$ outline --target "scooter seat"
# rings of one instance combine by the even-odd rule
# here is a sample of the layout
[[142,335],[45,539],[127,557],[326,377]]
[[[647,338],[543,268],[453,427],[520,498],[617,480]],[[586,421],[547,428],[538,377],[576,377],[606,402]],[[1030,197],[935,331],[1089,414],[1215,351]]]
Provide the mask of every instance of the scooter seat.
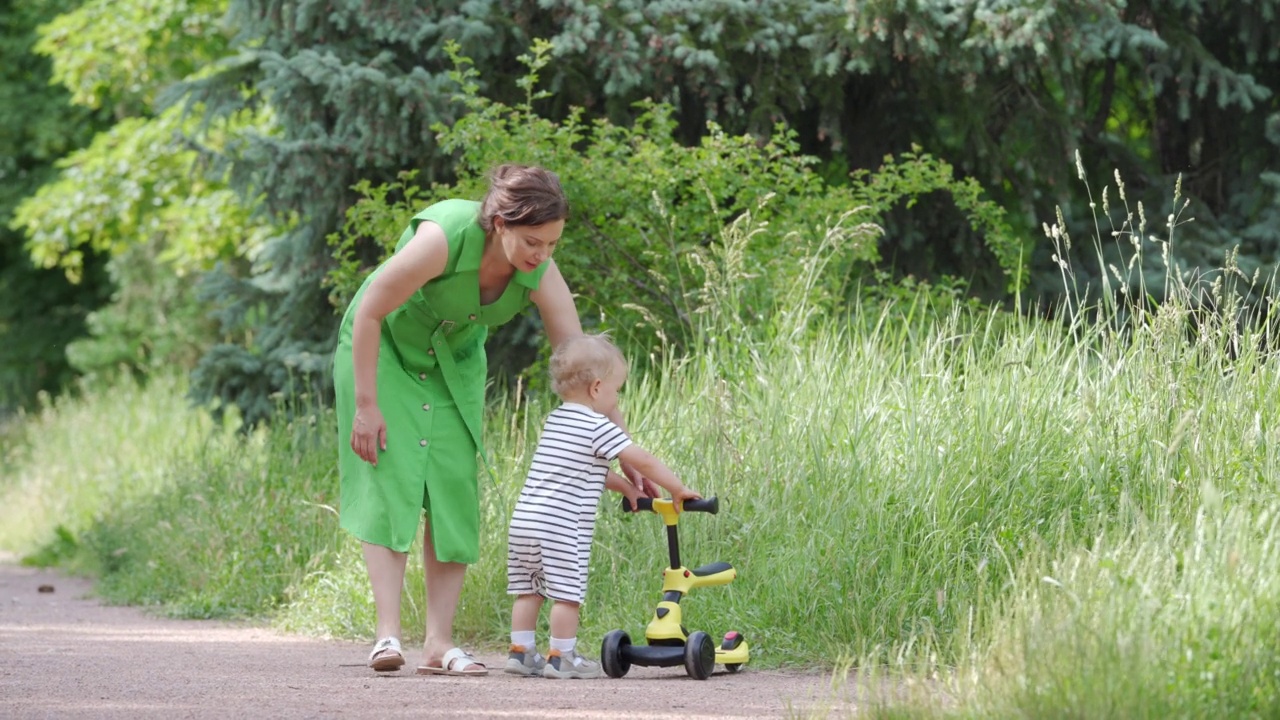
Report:
[[720,561],[701,566],[690,571],[694,576],[703,577],[712,575],[734,569],[731,563]]

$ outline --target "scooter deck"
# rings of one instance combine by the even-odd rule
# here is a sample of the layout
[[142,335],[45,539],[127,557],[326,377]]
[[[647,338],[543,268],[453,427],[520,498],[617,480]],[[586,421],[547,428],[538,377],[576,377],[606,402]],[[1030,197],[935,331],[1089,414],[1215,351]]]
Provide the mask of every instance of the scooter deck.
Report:
[[623,657],[632,664],[644,666],[670,667],[684,664],[685,649],[683,645],[656,646],[650,645],[630,645],[623,649]]

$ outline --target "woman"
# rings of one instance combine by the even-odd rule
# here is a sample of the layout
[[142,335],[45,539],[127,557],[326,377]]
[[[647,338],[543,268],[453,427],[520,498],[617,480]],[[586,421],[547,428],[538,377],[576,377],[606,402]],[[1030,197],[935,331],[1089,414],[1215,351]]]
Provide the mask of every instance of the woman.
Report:
[[[479,559],[479,514],[476,455],[483,452],[481,432],[487,364],[484,346],[488,327],[505,323],[531,301],[538,307],[551,346],[583,333],[571,293],[551,258],[565,225],[569,209],[557,176],[543,168],[504,164],[491,172],[489,189],[482,203],[451,199],[430,206],[411,219],[392,256],[370,275],[348,307],[341,326],[334,370],[340,441],[341,525],[361,541],[376,607],[378,640],[367,662],[376,672],[397,670],[405,663],[400,643],[400,602],[408,550],[416,535],[420,515],[425,514],[423,553],[427,598],[426,634],[420,674],[484,675],[488,669],[452,642],[452,625],[467,565]],[[645,494],[656,495],[656,488],[635,471],[623,468]]]

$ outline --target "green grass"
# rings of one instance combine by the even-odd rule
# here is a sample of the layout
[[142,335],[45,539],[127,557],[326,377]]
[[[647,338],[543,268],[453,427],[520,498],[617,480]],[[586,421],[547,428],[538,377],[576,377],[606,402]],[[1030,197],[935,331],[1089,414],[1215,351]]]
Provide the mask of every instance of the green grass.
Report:
[[34,412],[18,417],[4,432],[5,445],[0,452],[0,548],[26,555],[45,548],[73,546],[79,536],[122,503],[150,496],[173,482],[170,470],[192,455],[213,432],[213,424],[205,414],[191,411],[184,397],[184,382],[162,377],[144,386],[127,377],[111,388],[86,388],[78,395],[59,398]]
[[[723,498],[720,516],[686,515],[681,526],[686,562],[732,561],[741,572],[733,586],[700,590],[687,600],[690,627],[745,632],[761,664],[829,662],[907,648],[958,665],[999,622],[1016,578],[1033,558],[1066,556],[1093,546],[1099,536],[1147,527],[1179,528],[1202,508],[1202,486],[1210,482],[1220,503],[1245,504],[1269,491],[1276,473],[1277,383],[1272,367],[1243,357],[1229,374],[1195,350],[1166,347],[1158,336],[1119,344],[993,313],[954,312],[941,320],[828,327],[790,343],[731,338],[709,344],[696,357],[632,379],[623,399],[634,434],[700,491]],[[243,436],[223,431],[182,403],[180,384],[157,382],[146,388],[129,384],[61,404],[26,422],[27,432],[6,464],[2,546],[27,553],[69,542],[83,566],[103,573],[102,593],[113,601],[157,604],[186,616],[272,616],[285,628],[344,637],[368,637],[373,615],[357,545],[336,529],[337,486],[332,415],[325,414]],[[469,574],[458,625],[462,637],[500,643],[508,623],[503,563],[506,522],[548,402],[525,406],[496,405],[487,431],[500,482],[485,479],[483,559]],[[582,637],[590,644],[616,626],[640,636],[658,592],[666,547],[654,516],[624,516],[610,497],[601,513]],[[421,632],[420,559],[413,557],[404,618],[410,639]]]
[[1280,674],[1274,645],[1280,626],[1280,532],[1273,508],[1209,508],[1202,511],[1188,527],[1148,528],[1118,539],[1100,538],[1089,551],[1063,552],[1050,562],[1029,562],[1016,589],[1005,601],[994,636],[979,667],[1000,669],[969,688],[975,699],[975,715],[1038,717],[1120,717],[1143,718],[1195,717],[1266,718],[1280,716]]
[[[696,591],[685,603],[690,629],[744,631],[753,648],[753,665],[854,667],[874,713],[886,717],[1269,717],[1280,704],[1280,657],[1273,650],[1280,599],[1276,485],[1280,472],[1280,375],[1257,337],[1231,313],[1191,316],[1191,296],[1176,288],[1155,311],[1064,308],[1069,322],[1042,322],[966,306],[930,309],[925,291],[883,311],[858,308],[850,319],[818,319],[804,301],[747,330],[725,307],[707,313],[705,339],[689,357],[658,359],[625,387],[623,402],[634,436],[704,494],[722,498],[719,516],[685,515],[680,526],[686,564],[731,560],[740,571],[733,585]],[[184,405],[181,384],[160,379],[145,388],[129,383],[60,402],[10,428],[0,489],[0,547],[97,571],[108,599],[157,605],[182,616],[265,617],[289,630],[368,640],[374,618],[358,544],[337,530],[336,422],[328,411],[238,435]],[[456,626],[461,639],[494,647],[505,642],[509,613],[504,574],[506,522],[550,401],[545,395],[523,405],[498,397],[485,432],[498,479],[483,478],[482,557],[468,577]],[[639,637],[657,599],[667,552],[656,517],[624,515],[610,496],[601,512],[581,636],[588,648],[614,627]],[[424,605],[416,547],[403,611],[407,642],[420,638]]]
[[960,665],[929,674],[909,667],[904,674],[920,686],[926,677],[939,678],[931,691],[885,700],[872,714],[885,717],[988,718],[1271,718],[1280,715],[1280,666],[1274,644],[1280,628],[1280,505],[1232,507],[1212,500],[1188,523],[1099,536],[1087,547],[1035,554],[1024,561],[995,605],[994,617]]
[[83,542],[104,575],[99,590],[107,599],[121,603],[161,604],[171,613],[187,617],[270,616],[302,577],[328,566],[343,540],[336,526],[336,471],[333,461],[333,414],[322,412],[291,423],[280,423],[246,437],[226,434],[211,438],[193,455],[170,469],[175,480],[161,492],[126,504],[106,515],[85,534]]
[[160,375],[144,386],[126,378],[110,388],[86,388],[76,399],[65,398],[20,421],[6,450],[0,484],[0,549],[18,553],[31,564],[59,564],[102,577],[97,590],[109,601],[161,605],[167,612],[184,617],[261,616],[271,614],[300,574],[324,564],[339,540],[335,525],[336,486],[331,413],[322,413],[248,434],[236,433],[231,419],[224,428],[188,403],[182,381]]

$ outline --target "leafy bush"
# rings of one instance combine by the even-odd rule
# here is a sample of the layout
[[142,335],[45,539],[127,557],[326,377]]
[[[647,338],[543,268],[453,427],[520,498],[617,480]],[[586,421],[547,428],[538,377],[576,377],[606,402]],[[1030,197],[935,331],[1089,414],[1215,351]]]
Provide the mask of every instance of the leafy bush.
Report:
[[[559,173],[572,207],[557,263],[579,297],[579,312],[615,332],[641,357],[667,346],[690,347],[700,338],[698,316],[710,300],[699,289],[715,287],[712,255],[724,252],[724,230],[738,221],[745,241],[735,259],[737,322],[752,325],[792,304],[814,303],[821,310],[836,310],[852,297],[856,279],[878,260],[876,220],[897,203],[937,191],[949,192],[975,228],[981,228],[1015,287],[1020,279],[1021,245],[1008,231],[1002,210],[982,198],[982,190],[973,179],[956,180],[950,165],[920,151],[887,158],[875,172],[855,172],[845,185],[830,185],[816,170],[817,159],[799,154],[795,133],[780,125],[770,139],[728,135],[712,122],[698,144],[688,148],[675,139],[677,120],[670,105],[647,102],[635,123],[627,128],[602,120],[586,123],[576,108],[560,121],[541,116],[534,107],[547,94],[535,90],[550,47],[536,41],[530,54],[521,57],[529,72],[517,82],[526,92],[525,102],[511,106],[479,96],[476,69],[451,46],[457,69],[453,75],[470,112],[450,126],[436,126],[440,148],[455,155],[456,184],[421,188],[409,174],[394,184],[358,187],[365,197],[350,210],[344,231],[330,237],[339,265],[329,276],[335,304],[344,306],[373,262],[381,259],[419,205],[447,197],[480,198],[486,187],[485,172],[504,161],[543,165]],[[820,256],[822,270],[815,276],[813,262]]]

